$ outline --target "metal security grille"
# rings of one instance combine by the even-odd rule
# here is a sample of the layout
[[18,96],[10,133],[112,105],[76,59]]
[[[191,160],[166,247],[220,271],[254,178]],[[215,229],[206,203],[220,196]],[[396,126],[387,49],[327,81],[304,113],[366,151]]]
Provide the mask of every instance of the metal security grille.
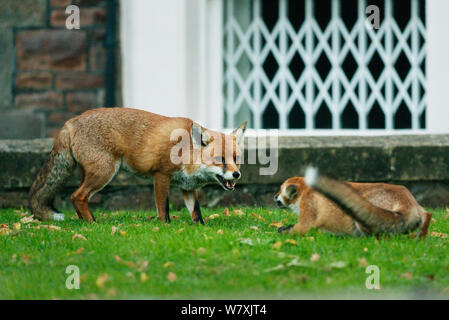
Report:
[[[351,129],[365,130],[374,129],[409,129],[416,130],[425,128],[426,89],[425,62],[425,0],[398,1],[334,0],[225,0],[224,5],[224,78],[225,127],[233,127],[242,120],[249,120],[252,128]],[[380,10],[380,29],[367,28],[367,5],[376,5]]]

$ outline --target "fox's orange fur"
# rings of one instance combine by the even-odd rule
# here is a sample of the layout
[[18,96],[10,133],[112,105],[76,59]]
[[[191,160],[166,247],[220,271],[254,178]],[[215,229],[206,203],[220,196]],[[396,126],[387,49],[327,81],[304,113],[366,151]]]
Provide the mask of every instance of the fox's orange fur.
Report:
[[[164,221],[170,221],[168,209],[168,196],[170,183],[177,185],[182,189],[186,205],[190,212],[194,221],[203,223],[197,196],[197,189],[206,184],[217,182],[225,189],[232,190],[236,180],[240,178],[238,159],[241,153],[240,147],[246,127],[246,123],[229,135],[205,129],[188,119],[167,117],[144,111],[126,108],[101,108],[88,111],[67,121],[56,138],[49,158],[43,166],[31,188],[30,195],[30,204],[33,214],[40,220],[63,219],[63,215],[56,213],[52,204],[54,197],[78,164],[81,168],[83,178],[81,185],[71,196],[71,200],[80,218],[87,221],[95,221],[88,205],[89,198],[108,184],[122,167],[145,177],[154,176],[155,200],[159,218]],[[171,161],[172,148],[182,142],[187,151],[178,154],[182,160],[178,164]],[[171,138],[172,132],[180,129],[188,134],[187,140],[178,137]]]
[[316,228],[337,234],[344,234],[356,236],[375,234],[405,234],[418,229],[417,237],[424,238],[427,233],[432,214],[425,211],[417,202],[411,193],[404,186],[380,183],[358,183],[337,181],[320,175],[316,169],[309,168],[306,173],[306,178],[300,177],[289,178],[282,184],[280,190],[275,196],[275,200],[279,205],[288,207],[299,215],[298,224],[284,228],[280,228],[280,232],[285,231],[304,234],[311,229]]

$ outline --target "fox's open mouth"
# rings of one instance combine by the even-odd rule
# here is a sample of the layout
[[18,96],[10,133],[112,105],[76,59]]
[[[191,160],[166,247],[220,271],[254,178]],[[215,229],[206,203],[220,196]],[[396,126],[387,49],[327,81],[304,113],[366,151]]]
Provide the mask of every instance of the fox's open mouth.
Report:
[[220,182],[224,189],[225,188],[227,190],[234,190],[235,182],[232,180],[227,180],[222,177],[223,176],[217,175],[216,176],[217,180]]

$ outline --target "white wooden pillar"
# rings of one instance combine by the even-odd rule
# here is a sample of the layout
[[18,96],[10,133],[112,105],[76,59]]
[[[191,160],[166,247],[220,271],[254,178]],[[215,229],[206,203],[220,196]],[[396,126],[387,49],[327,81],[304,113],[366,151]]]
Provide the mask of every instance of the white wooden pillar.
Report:
[[168,1],[152,0],[121,0],[121,29],[122,75],[124,106],[141,109],[169,116],[180,116],[189,117],[207,127],[219,129],[223,127],[222,78],[222,0],[172,0]]
[[445,0],[426,0],[427,53],[426,61],[427,93],[426,126],[429,132],[434,133],[449,133],[449,41],[446,40],[449,33],[449,1]]

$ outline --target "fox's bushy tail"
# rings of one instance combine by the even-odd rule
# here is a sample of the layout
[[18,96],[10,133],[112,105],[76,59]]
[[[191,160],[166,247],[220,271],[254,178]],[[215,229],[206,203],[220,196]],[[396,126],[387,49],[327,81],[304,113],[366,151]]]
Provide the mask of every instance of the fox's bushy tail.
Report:
[[306,169],[305,178],[306,184],[318,191],[333,201],[345,211],[349,215],[358,222],[370,230],[371,234],[396,233],[406,233],[419,226],[420,221],[408,221],[404,215],[399,212],[394,212],[377,207],[362,197],[357,191],[347,184],[343,182],[337,181],[321,175],[316,168],[310,167]]
[[76,166],[76,162],[71,153],[70,146],[70,135],[67,129],[62,128],[55,140],[52,151],[40,170],[36,179],[31,187],[29,197],[29,202],[31,210],[35,217],[41,220],[59,219],[63,219],[63,215],[57,214],[54,209],[53,204],[54,199],[57,193],[68,179]]

